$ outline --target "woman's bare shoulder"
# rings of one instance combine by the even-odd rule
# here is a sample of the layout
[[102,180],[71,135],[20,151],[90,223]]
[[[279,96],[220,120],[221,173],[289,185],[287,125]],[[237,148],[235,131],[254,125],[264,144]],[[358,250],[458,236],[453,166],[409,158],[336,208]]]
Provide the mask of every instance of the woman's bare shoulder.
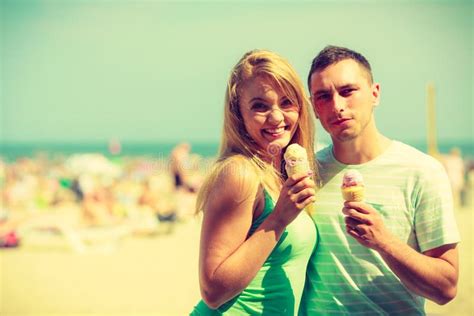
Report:
[[260,173],[257,166],[252,162],[250,158],[240,155],[234,155],[219,162],[215,171],[216,175],[215,181],[211,188],[210,193],[215,196],[233,200],[235,202],[241,202],[249,198],[255,197],[260,184]]

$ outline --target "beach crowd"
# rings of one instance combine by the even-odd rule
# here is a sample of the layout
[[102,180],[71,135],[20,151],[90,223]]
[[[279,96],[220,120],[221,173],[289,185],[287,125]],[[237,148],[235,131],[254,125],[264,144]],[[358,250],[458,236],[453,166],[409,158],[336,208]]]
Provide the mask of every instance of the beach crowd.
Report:
[[171,233],[176,224],[193,216],[196,192],[199,188],[205,167],[210,161],[190,152],[190,146],[185,143],[177,145],[169,156],[128,157],[117,155],[106,156],[98,153],[76,154],[70,156],[39,154],[34,157],[22,157],[9,161],[5,159],[0,160],[0,247],[13,247],[20,246],[22,237],[34,232],[45,231],[66,237],[71,243],[74,250],[83,251],[88,243],[93,243],[95,237],[120,238],[129,234],[151,235],[161,233]]

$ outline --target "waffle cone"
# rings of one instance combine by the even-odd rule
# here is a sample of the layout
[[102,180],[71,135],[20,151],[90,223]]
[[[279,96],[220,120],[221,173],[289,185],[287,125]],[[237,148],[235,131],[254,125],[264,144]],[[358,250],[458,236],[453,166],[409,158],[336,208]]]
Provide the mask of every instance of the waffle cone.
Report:
[[305,161],[297,163],[297,164],[293,166],[287,165],[285,167],[288,177],[298,173],[302,173],[310,171],[310,168],[307,160],[305,160]]
[[362,186],[349,186],[351,187],[346,187],[341,189],[342,195],[345,201],[348,201],[359,202],[364,200],[365,192],[365,188]]
[[[311,170],[309,164],[307,160],[298,163],[291,167],[288,163],[285,167],[288,176],[291,176],[298,173],[302,173],[307,172]],[[314,210],[315,210],[314,204],[311,204],[306,207],[305,208],[304,210],[310,215],[314,214]]]

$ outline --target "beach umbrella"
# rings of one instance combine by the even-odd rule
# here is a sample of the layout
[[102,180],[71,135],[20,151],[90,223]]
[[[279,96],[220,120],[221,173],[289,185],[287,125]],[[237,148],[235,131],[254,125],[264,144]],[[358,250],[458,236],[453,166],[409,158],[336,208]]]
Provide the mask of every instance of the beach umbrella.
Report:
[[65,162],[66,167],[71,174],[77,177],[85,174],[98,177],[102,177],[115,179],[120,176],[122,172],[121,168],[113,163],[104,156],[100,154],[95,154],[76,154],[67,159],[66,164]]

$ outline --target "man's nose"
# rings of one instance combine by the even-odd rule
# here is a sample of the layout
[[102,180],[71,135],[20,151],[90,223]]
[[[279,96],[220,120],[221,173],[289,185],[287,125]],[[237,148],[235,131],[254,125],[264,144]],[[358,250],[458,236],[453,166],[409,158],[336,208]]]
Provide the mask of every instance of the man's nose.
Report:
[[346,107],[346,99],[338,94],[336,92],[333,97],[333,108],[335,112],[339,113],[344,111]]

